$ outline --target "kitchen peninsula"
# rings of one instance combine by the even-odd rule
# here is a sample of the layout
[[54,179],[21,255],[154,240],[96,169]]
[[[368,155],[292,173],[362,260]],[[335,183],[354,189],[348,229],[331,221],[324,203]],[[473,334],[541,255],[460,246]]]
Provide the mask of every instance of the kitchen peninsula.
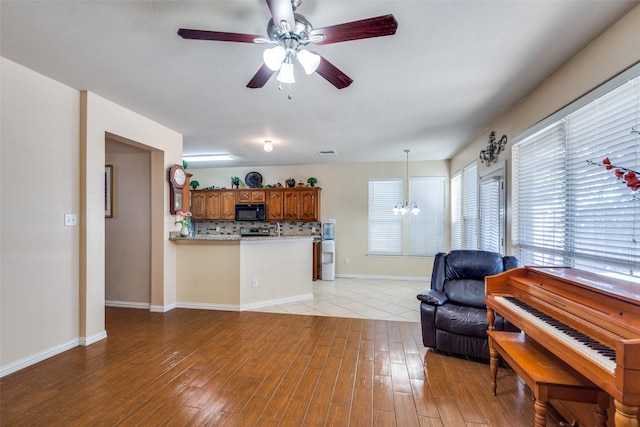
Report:
[[312,298],[313,236],[290,236],[242,237],[238,235],[200,235],[196,237],[182,238],[178,236],[170,237],[177,245],[177,307],[188,308],[238,311]]

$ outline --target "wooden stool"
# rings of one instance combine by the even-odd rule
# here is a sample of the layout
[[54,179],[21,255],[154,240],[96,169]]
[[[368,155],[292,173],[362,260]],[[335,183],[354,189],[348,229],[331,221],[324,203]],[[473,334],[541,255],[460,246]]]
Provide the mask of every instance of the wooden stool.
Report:
[[489,330],[490,362],[492,393],[496,396],[497,384],[498,355],[502,356],[512,369],[522,378],[532,391],[535,398],[534,408],[535,414],[535,427],[541,427],[546,426],[546,407],[549,399],[553,399],[592,403],[596,403],[595,416],[597,427],[606,427],[609,396],[599,388],[568,365],[522,333]]

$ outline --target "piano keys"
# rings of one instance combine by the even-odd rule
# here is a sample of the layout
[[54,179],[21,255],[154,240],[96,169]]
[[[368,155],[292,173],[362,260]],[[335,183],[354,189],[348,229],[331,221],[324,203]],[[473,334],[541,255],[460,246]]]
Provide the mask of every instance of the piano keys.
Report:
[[527,335],[613,397],[616,409],[614,417],[616,427],[638,427],[638,414],[640,406],[640,285],[587,272],[564,267],[520,267],[486,279],[485,299],[490,326],[497,311]]

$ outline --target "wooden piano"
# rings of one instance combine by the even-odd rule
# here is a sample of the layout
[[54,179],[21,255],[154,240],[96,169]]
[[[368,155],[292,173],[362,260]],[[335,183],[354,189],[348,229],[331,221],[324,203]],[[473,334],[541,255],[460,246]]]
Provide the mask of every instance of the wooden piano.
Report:
[[608,394],[613,397],[615,408],[614,422],[616,427],[639,427],[638,416],[640,405],[640,285],[566,267],[520,267],[485,279],[486,283],[485,297],[490,325],[492,325],[496,311],[519,328],[528,336],[559,358]]

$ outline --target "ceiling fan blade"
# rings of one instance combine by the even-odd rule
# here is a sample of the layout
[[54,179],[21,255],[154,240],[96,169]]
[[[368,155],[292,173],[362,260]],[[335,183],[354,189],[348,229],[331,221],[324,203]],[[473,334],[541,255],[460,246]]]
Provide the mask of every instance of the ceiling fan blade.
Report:
[[282,26],[282,21],[286,21],[288,24],[288,30],[291,30],[295,28],[295,20],[291,0],[266,0],[274,23],[276,26],[284,30]]
[[256,38],[264,38],[263,36],[257,35],[235,33],[189,29],[179,29],[177,33],[180,36],[185,39],[207,40],[218,41],[253,43]]
[[324,57],[320,56],[321,60],[316,72],[317,73],[338,89],[342,89],[347,87],[354,81],[340,70],[327,60]]
[[398,24],[393,14],[380,16],[316,29],[310,32],[310,37],[316,35],[324,35],[324,40],[314,43],[320,45],[369,38],[391,35],[395,34]]
[[253,77],[247,85],[247,87],[253,89],[258,88],[262,88],[275,72],[269,68],[264,64],[263,64],[256,74]]

